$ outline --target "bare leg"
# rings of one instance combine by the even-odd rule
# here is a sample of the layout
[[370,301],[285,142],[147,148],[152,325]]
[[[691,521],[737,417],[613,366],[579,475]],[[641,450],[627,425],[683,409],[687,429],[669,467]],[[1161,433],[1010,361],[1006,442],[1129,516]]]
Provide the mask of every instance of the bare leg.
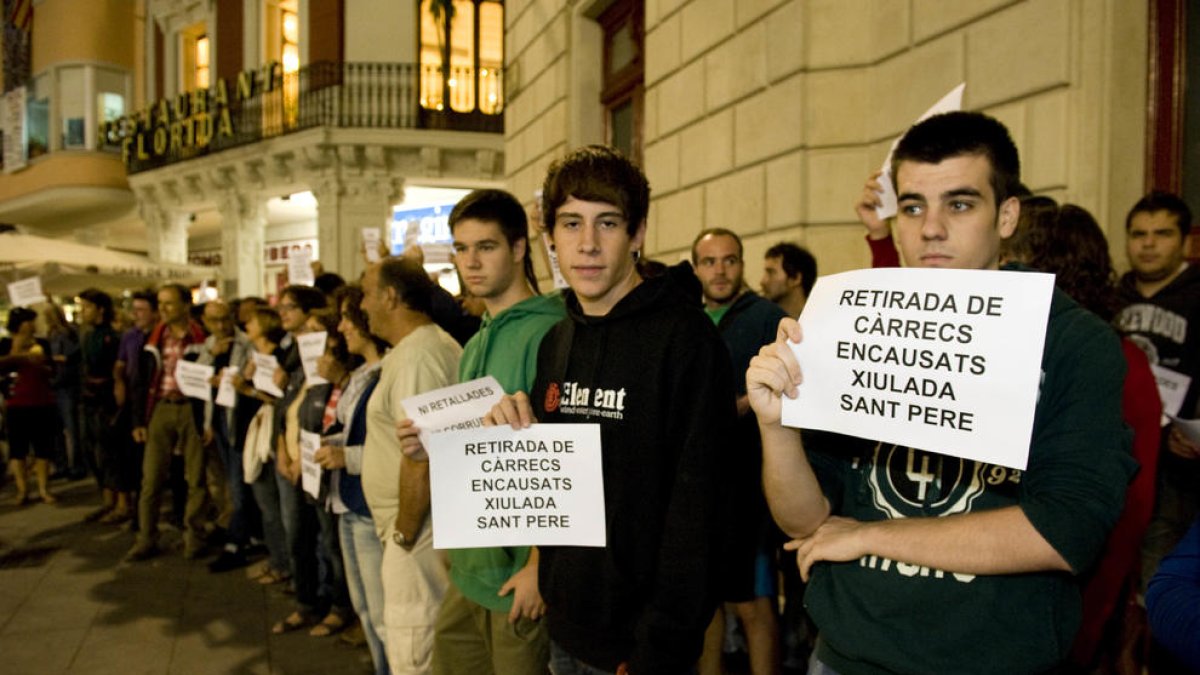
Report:
[[717,606],[713,619],[705,633],[704,645],[698,665],[698,675],[723,675],[723,648],[725,628],[725,615],[724,604]]
[[48,490],[49,461],[45,459],[37,458],[34,464],[35,474],[38,485],[39,494],[44,503],[50,504],[58,501]]
[[23,504],[27,496],[26,466],[23,459],[11,459],[9,462],[9,469],[14,478],[17,489],[17,493],[15,499],[17,505]]
[[751,671],[753,675],[779,675],[781,671],[781,655],[778,619],[770,598],[762,597],[750,601],[732,604],[742,624],[746,639],[750,657]]

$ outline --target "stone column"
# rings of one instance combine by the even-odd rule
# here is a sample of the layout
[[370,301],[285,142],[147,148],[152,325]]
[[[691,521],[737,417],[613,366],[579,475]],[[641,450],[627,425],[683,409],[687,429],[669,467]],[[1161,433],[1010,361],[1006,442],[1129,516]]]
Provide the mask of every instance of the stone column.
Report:
[[221,221],[223,297],[262,296],[264,288],[264,243],[267,214],[266,201],[257,195],[242,193],[236,190],[228,189],[219,194],[218,205]]
[[163,208],[155,204],[145,204],[140,211],[146,227],[148,257],[153,261],[169,263],[186,264],[188,251],[188,229],[191,219],[191,212]]
[[366,267],[361,251],[361,232],[364,227],[379,227],[386,241],[393,205],[403,198],[403,180],[390,176],[373,176],[341,177],[330,175],[313,180],[311,189],[317,201],[320,258],[326,270],[336,272],[348,281],[355,281]]

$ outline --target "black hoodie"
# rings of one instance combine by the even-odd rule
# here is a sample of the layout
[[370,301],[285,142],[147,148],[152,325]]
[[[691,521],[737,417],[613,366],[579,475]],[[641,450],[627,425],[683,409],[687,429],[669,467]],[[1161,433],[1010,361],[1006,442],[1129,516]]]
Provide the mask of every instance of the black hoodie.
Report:
[[600,423],[607,534],[607,547],[547,547],[540,550],[539,587],[548,608],[547,625],[552,639],[578,660],[612,672],[625,661],[634,675],[690,673],[700,655],[705,630],[716,607],[723,516],[728,492],[723,476],[736,420],[735,398],[729,353],[712,323],[699,308],[700,286],[685,262],[660,277],[642,282],[603,316],[585,316],[573,292],[564,293],[569,316],[549,331],[539,349],[538,373],[530,399],[540,421],[550,423]]
[[1121,334],[1131,339],[1146,352],[1150,363],[1191,377],[1191,385],[1179,413],[1179,417],[1190,418],[1195,417],[1197,400],[1200,395],[1200,266],[1190,265],[1172,281],[1149,298],[1144,298],[1136,288],[1134,275],[1131,271],[1122,277],[1119,290],[1123,308],[1114,319],[1114,323]]

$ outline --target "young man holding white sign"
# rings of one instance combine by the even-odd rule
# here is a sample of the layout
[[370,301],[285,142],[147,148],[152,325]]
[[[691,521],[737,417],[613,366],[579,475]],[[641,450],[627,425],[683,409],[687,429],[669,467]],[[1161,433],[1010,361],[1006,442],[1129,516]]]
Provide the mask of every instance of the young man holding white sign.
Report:
[[367,405],[367,430],[362,459],[362,487],[379,537],[384,544],[382,581],[384,596],[385,645],[391,673],[431,673],[434,625],[448,581],[444,566],[432,547],[432,531],[428,523],[430,497],[428,463],[405,458],[395,425],[408,416],[401,402],[410,396],[454,384],[462,351],[457,342],[431,320],[433,284],[421,265],[409,259],[389,258],[365,271],[362,306],[369,319],[371,331],[393,346],[381,362],[380,379]]
[[641,170],[611,148],[591,146],[576,150],[551,166],[543,192],[543,219],[570,288],[565,294],[568,318],[547,332],[539,350],[536,380],[530,393],[508,396],[491,412],[487,421],[521,428],[536,420],[548,423],[599,423],[601,430],[607,547],[544,547],[539,563],[539,587],[547,607],[546,619],[551,641],[551,671],[557,675],[605,672],[664,675],[693,672],[719,593],[727,489],[722,460],[731,447],[736,411],[730,357],[715,328],[699,309],[700,286],[686,262],[653,279],[642,279],[635,266],[645,241],[649,186]]
[[[467,291],[484,302],[486,310],[478,333],[466,343],[459,369],[459,382],[467,382],[488,375],[494,376],[505,391],[528,391],[533,384],[539,344],[546,332],[566,315],[560,295],[540,296],[529,253],[528,224],[523,206],[510,194],[499,190],[477,190],[464,197],[453,209],[448,220],[454,239],[454,260]],[[540,619],[545,608],[537,588],[538,552],[531,547],[448,549],[451,584],[438,616],[434,645],[433,672],[448,675],[459,673],[538,675],[545,673],[549,652],[549,638]],[[416,428],[407,419],[397,429],[407,447],[418,445]]]
[[[800,342],[799,326],[790,319],[781,323],[779,339],[756,356],[747,375],[751,405],[757,413],[764,444],[763,482],[775,519],[791,537],[802,575],[810,580],[805,605],[821,631],[814,659],[819,672],[1043,672],[1063,661],[1079,623],[1078,588],[1071,575],[1087,572],[1120,510],[1125,486],[1133,468],[1119,406],[1124,364],[1114,332],[1058,291],[1051,304],[1028,466],[1023,471],[845,436],[806,434],[780,425],[781,396],[794,397],[802,372],[787,341]],[[1018,214],[1019,163],[1015,147],[1001,123],[978,113],[951,113],[930,118],[909,130],[896,148],[893,166],[899,202],[896,237],[907,265],[929,268],[997,269],[1000,240],[1012,234]]]

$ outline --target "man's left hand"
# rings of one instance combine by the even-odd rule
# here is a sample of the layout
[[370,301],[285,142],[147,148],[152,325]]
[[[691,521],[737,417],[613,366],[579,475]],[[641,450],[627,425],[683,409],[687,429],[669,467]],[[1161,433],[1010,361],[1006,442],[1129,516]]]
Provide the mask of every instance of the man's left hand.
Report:
[[1200,446],[1187,438],[1177,425],[1173,424],[1169,434],[1167,446],[1169,451],[1178,456],[1184,459],[1193,460],[1200,460]]
[[868,553],[865,535],[870,524],[853,519],[836,516],[831,516],[809,536],[787,542],[784,546],[785,550],[795,551],[797,555],[797,562],[803,581],[808,582],[812,565],[818,561],[845,562],[856,560]]

